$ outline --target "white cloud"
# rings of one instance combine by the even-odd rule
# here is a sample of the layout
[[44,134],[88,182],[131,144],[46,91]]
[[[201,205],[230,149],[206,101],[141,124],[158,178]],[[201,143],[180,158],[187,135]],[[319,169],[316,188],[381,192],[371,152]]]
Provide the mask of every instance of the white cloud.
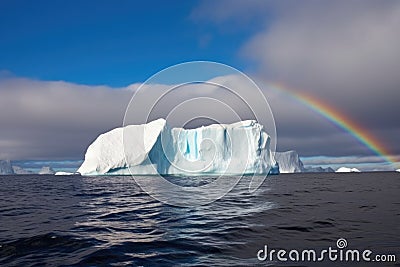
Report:
[[190,18],[195,21],[210,21],[214,23],[221,24],[225,23],[227,21],[231,22],[235,22],[239,17],[241,25],[243,21],[248,22],[260,15],[265,15],[265,13],[271,5],[271,1],[248,0],[246,1],[235,1],[225,0],[215,1],[209,0],[207,1],[203,1],[194,9],[190,15]]

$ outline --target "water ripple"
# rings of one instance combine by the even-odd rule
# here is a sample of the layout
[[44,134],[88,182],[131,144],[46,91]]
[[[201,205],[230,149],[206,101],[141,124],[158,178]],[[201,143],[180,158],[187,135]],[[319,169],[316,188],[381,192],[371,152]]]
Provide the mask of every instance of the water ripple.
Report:
[[[269,177],[255,194],[250,194],[248,190],[249,180],[245,178],[226,196],[206,206],[179,208],[163,204],[143,192],[130,177],[37,176],[33,175],[0,177],[0,266],[10,266],[250,266],[259,264],[255,255],[266,243],[270,247],[281,248],[326,247],[334,245],[338,237],[345,237],[353,247],[371,247],[379,245],[381,249],[396,252],[400,244],[400,238],[396,233],[400,232],[400,220],[398,195],[399,185],[397,175],[380,173],[378,177],[368,174],[342,176],[335,174],[323,175],[309,174],[282,175]],[[212,181],[213,177],[207,177],[202,180],[196,178],[192,184],[201,184]],[[179,177],[180,182],[190,186],[190,178]]]

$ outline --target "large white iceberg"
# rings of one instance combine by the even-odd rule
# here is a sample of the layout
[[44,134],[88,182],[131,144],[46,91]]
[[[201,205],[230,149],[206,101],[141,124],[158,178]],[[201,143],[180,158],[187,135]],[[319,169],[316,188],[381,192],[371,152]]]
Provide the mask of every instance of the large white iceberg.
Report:
[[215,124],[194,129],[170,128],[164,119],[159,119],[148,123],[140,125],[131,125],[114,129],[99,136],[89,147],[85,155],[85,160],[77,171],[84,175],[142,175],[162,174],[169,175],[230,175],[253,174],[266,174],[275,170],[276,163],[270,149],[270,137],[263,129],[262,125],[253,120],[243,121],[231,124]]

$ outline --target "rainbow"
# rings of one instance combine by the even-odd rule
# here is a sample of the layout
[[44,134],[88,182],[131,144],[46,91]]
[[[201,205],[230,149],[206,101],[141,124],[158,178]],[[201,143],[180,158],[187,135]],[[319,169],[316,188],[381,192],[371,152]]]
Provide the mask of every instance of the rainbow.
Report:
[[268,84],[268,88],[271,88],[279,92],[282,92],[288,95],[324,117],[347,132],[358,140],[362,144],[389,163],[395,164],[397,160],[392,156],[387,148],[374,136],[370,133],[364,128],[327,103],[309,94],[302,92],[295,92],[287,87],[281,83]]

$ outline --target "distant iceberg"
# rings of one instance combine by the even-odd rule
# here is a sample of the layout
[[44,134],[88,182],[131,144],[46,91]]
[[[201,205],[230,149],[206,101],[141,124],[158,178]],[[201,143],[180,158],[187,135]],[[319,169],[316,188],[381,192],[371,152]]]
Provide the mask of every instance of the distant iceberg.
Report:
[[275,158],[279,166],[279,172],[282,173],[293,173],[304,172],[305,170],[302,161],[301,161],[297,152],[292,150],[293,151],[280,152],[276,152],[275,154]]
[[60,172],[56,172],[55,175],[58,176],[64,176],[75,175],[79,175],[79,173],[74,172],[70,172],[58,171]]
[[324,168],[319,166],[320,167],[307,167],[305,168],[305,172],[316,173],[326,173],[335,172],[335,170],[330,167],[328,167]]
[[348,173],[349,172],[359,172],[361,171],[356,168],[350,168],[344,167],[340,167],[340,168],[335,171],[339,173],[342,172],[342,173],[344,172]]
[[12,166],[14,173],[20,175],[33,174],[33,172],[28,170],[26,170],[23,168],[19,166]]
[[299,156],[297,152],[293,150],[289,151],[283,152],[276,152],[275,155],[275,159],[278,165],[279,173],[302,173],[304,172],[309,173],[309,172],[313,173],[317,173],[336,172],[331,168],[329,167],[325,168],[317,166],[318,167],[314,166],[305,167]]
[[0,175],[9,175],[14,174],[14,173],[10,160],[0,160]]
[[277,165],[270,149],[270,136],[263,130],[263,126],[253,120],[243,121],[231,124],[215,124],[194,129],[170,128],[164,119],[159,119],[148,123],[140,125],[130,125],[112,130],[99,136],[88,148],[85,155],[85,160],[77,171],[83,175],[151,175],[155,174],[178,175],[230,175],[253,174],[268,174],[272,168]]
[[44,166],[44,168],[43,166],[39,172],[40,175],[44,175],[53,174],[51,175],[55,174],[55,172],[52,168],[48,166]]

